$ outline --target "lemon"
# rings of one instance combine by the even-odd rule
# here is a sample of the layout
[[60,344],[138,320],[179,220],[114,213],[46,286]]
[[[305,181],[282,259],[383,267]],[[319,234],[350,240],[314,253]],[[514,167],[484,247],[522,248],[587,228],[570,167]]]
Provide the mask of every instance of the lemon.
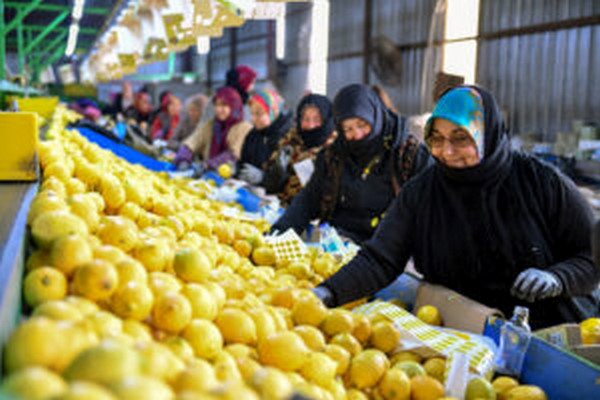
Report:
[[115,264],[114,263],[119,279],[119,289],[131,282],[135,282],[139,284],[146,284],[148,280],[148,274],[142,264],[132,259],[125,259]]
[[300,336],[293,332],[288,331],[286,332],[278,332],[259,342],[258,348],[259,358],[261,363],[278,368],[284,371],[295,371],[300,369],[304,363],[309,352],[309,350]]
[[84,236],[88,235],[88,227],[80,218],[67,211],[61,210],[46,212],[40,215],[33,221],[31,234],[36,244],[42,248],[46,249],[50,248],[54,240],[62,236],[73,234],[78,234]]
[[154,293],[155,297],[159,297],[163,294],[170,292],[180,292],[183,286],[177,278],[170,274],[163,272],[152,272],[148,274],[148,285]]
[[171,336],[162,343],[169,348],[177,357],[183,361],[189,361],[195,358],[194,350],[188,342],[184,339],[178,336]]
[[305,362],[301,368],[300,373],[308,380],[321,386],[325,386],[335,379],[338,365],[337,362],[332,359],[324,353],[314,352],[309,353]]
[[8,376],[4,381],[0,387],[4,393],[19,398],[31,400],[42,400],[63,394],[67,389],[67,385],[59,375],[44,368],[37,366],[30,366],[22,369]]
[[112,311],[118,316],[124,319],[144,320],[151,312],[154,299],[153,293],[152,292],[145,283],[141,283],[134,281],[130,281],[125,285],[116,290],[112,296],[110,301]]
[[131,348],[113,340],[104,340],[99,344],[80,353],[67,368],[63,374],[66,379],[70,381],[84,380],[102,384],[109,384],[120,380],[126,377],[134,376],[140,374],[140,361],[136,352]]
[[63,300],[67,303],[74,306],[79,311],[82,316],[86,316],[98,311],[98,305],[95,303],[85,298],[71,295],[72,296],[68,296]]
[[178,251],[175,256],[174,263],[174,269],[177,274],[177,276],[187,282],[203,282],[207,280],[210,274],[212,267],[211,262],[205,254],[199,250],[187,248]]
[[118,264],[119,262],[127,260],[127,254],[120,249],[114,246],[110,245],[100,245],[93,248],[94,257],[108,262],[114,265]]
[[257,265],[271,265],[269,266],[275,265],[276,260],[276,256],[274,251],[271,247],[265,246],[260,246],[262,247],[255,248],[252,253],[252,261]]
[[23,290],[26,303],[31,307],[35,307],[39,304],[49,300],[59,300],[65,297],[67,292],[67,281],[62,273],[53,268],[47,267],[41,267],[30,272],[26,275],[23,286]]
[[521,385],[516,387],[509,390],[506,394],[506,400],[547,400],[547,397],[544,391],[540,388],[536,386],[532,385]]
[[600,318],[588,318],[580,323],[581,340],[583,344],[600,344]]
[[292,308],[292,317],[296,325],[306,325],[319,326],[325,319],[329,313],[329,311],[325,305],[321,301],[314,297],[306,297],[298,300]]
[[55,240],[51,248],[50,255],[50,259],[53,266],[64,273],[68,277],[72,276],[75,269],[79,266],[92,261],[93,257],[93,252],[88,240],[83,236],[74,234],[59,237]]
[[300,335],[304,342],[308,348],[314,351],[323,351],[326,345],[325,338],[323,334],[320,330],[313,326],[309,325],[299,325],[294,327],[293,331]]
[[106,174],[101,178],[100,183],[100,192],[105,202],[108,209],[113,210],[117,210],[125,203],[126,199],[126,193],[118,178],[110,174]]
[[122,332],[131,337],[137,341],[151,341],[152,337],[150,329],[147,325],[142,322],[136,320],[130,319],[125,319],[122,323]]
[[63,198],[53,190],[49,190],[38,194],[31,203],[27,219],[28,224],[32,224],[36,220],[38,216],[54,211],[64,211],[68,208]]
[[274,318],[271,313],[267,309],[263,308],[257,308],[251,307],[246,310],[254,322],[256,328],[256,332],[257,340],[262,340],[266,338],[272,334],[278,331],[276,323]]
[[36,250],[28,257],[26,264],[26,271],[29,272],[38,268],[45,266],[51,266],[52,264],[49,252],[42,250]]
[[141,374],[170,382],[185,368],[185,364],[172,353],[168,347],[161,343],[151,341],[149,342],[139,342],[134,345],[140,359]]
[[65,164],[57,162],[52,162],[46,166],[43,171],[45,178],[52,177],[59,179],[63,183],[67,181],[71,176],[69,171]]
[[147,238],[140,242],[136,247],[133,252],[134,257],[143,264],[146,269],[150,272],[157,271],[164,271],[171,262],[174,256],[174,253],[166,240],[157,238]]
[[32,314],[34,316],[41,316],[58,321],[64,320],[75,321],[81,320],[83,316],[82,312],[74,305],[62,300],[51,300],[40,304],[35,308]]
[[129,376],[109,386],[118,398],[132,400],[171,400],[175,397],[173,392],[167,384],[157,379],[145,376]]
[[321,329],[326,335],[330,336],[334,336],[340,333],[349,333],[353,331],[354,327],[354,319],[353,315],[350,311],[342,309],[333,309],[327,316],[324,320],[321,325]]
[[219,309],[221,309],[224,305],[227,299],[225,290],[219,285],[217,283],[213,282],[206,282],[203,286],[207,288],[211,293],[213,298],[217,303]]
[[403,371],[411,378],[418,376],[425,376],[426,372],[423,366],[418,363],[414,361],[400,361],[393,365],[393,369],[398,369]]
[[192,308],[192,318],[203,318],[211,321],[215,319],[219,310],[217,301],[206,287],[199,284],[191,283],[184,286],[181,293],[188,299]]
[[118,215],[129,219],[133,221],[138,221],[142,212],[145,212],[141,207],[134,203],[128,201],[120,207],[118,211]]
[[394,350],[399,346],[401,335],[398,329],[389,321],[381,321],[374,324],[372,331],[370,340],[372,345],[376,348],[386,353],[392,352]]
[[44,179],[43,183],[40,188],[40,192],[52,192],[61,198],[65,198],[67,194],[67,183],[62,181],[55,177],[50,177]]
[[217,316],[215,323],[220,330],[223,337],[226,343],[233,343],[254,344],[257,339],[256,326],[252,318],[248,314],[241,310],[233,308],[226,308]]
[[444,383],[445,360],[441,358],[430,358],[422,365],[427,375],[432,377],[436,379],[442,383]]
[[78,178],[72,177],[66,182],[65,183],[66,192],[70,195],[77,194],[85,193],[87,189],[86,185],[80,180]]
[[214,323],[210,321],[201,319],[193,319],[183,331],[181,335],[192,347],[196,356],[210,360],[214,358],[219,354],[223,347],[223,338],[221,333]]
[[359,314],[352,314],[354,319],[352,334],[361,344],[366,344],[370,338],[372,333],[372,326],[370,321],[365,315]]
[[218,174],[223,178],[225,179],[229,179],[232,175],[233,171],[231,166],[226,163],[222,163],[217,169]]
[[256,372],[252,378],[252,384],[258,391],[262,399],[271,400],[285,399],[290,397],[293,391],[293,387],[285,373],[271,367],[265,367],[267,368],[262,368]]
[[113,314],[104,310],[100,310],[88,316],[86,320],[91,322],[95,331],[100,338],[115,338],[120,336],[123,330],[123,321]]
[[227,244],[231,244],[235,239],[235,234],[231,225],[230,225],[224,221],[219,220],[215,222],[213,229],[213,233],[217,238],[220,243]]
[[59,396],[56,400],[116,400],[116,398],[110,391],[99,385],[91,382],[77,381],[70,384],[66,392]]
[[99,259],[96,259],[81,266],[76,269],[73,278],[73,288],[75,293],[82,296],[95,301],[109,298],[114,293],[118,286],[119,282],[118,274],[114,266],[107,262]]
[[372,387],[376,385],[383,377],[389,366],[389,361],[383,352],[373,349],[369,349],[359,353],[354,357],[352,359],[350,366],[350,379],[353,385],[360,389]]
[[206,361],[201,359],[195,359],[193,362],[177,375],[172,387],[179,393],[185,391],[202,392],[206,392],[217,387],[219,383],[212,365]]
[[97,234],[101,241],[106,244],[112,245],[126,252],[128,252],[134,248],[137,244],[139,239],[139,235],[137,227],[133,221],[128,218],[117,216],[109,216],[104,218],[100,225]]
[[358,354],[362,351],[362,346],[355,337],[348,333],[341,333],[334,336],[329,342],[329,344],[335,344],[340,346],[346,349],[352,356],[356,356]]
[[217,378],[222,382],[231,384],[235,384],[243,381],[243,379],[236,362],[234,358],[231,354],[222,351],[214,358],[213,364]]
[[408,351],[401,351],[397,353],[396,353],[391,357],[390,361],[392,365],[394,365],[402,361],[413,361],[420,364],[422,360],[422,357],[415,353]]
[[184,295],[174,292],[168,292],[156,298],[154,304],[152,311],[152,323],[157,328],[172,333],[177,333],[186,327],[192,318],[192,309],[190,303]]
[[67,204],[69,205],[71,212],[83,220],[87,225],[90,232],[96,232],[100,222],[100,217],[98,209],[98,205],[93,196],[86,194],[74,194],[67,199]]
[[442,320],[441,315],[438,309],[431,305],[424,305],[419,308],[416,315],[418,318],[429,325],[438,326],[442,325]]
[[508,392],[513,388],[518,386],[519,382],[513,378],[505,376],[501,376],[497,378],[492,382],[493,389],[496,393],[499,400],[505,400]]
[[435,400],[440,398],[444,396],[445,392],[443,385],[437,380],[431,377],[423,375],[419,375],[411,378],[411,400]]
[[142,207],[146,203],[148,195],[146,189],[142,183],[131,179],[126,179],[123,183],[123,188],[125,192],[127,201]]
[[477,377],[472,379],[468,382],[465,394],[465,400],[474,400],[478,399],[495,400],[496,398],[496,393],[491,383],[486,379],[482,377]]
[[402,371],[395,369],[391,369],[386,371],[379,385],[379,390],[384,399],[389,400],[409,400],[411,391],[411,382],[409,377]]
[[55,371],[63,371],[81,351],[91,347],[97,345],[99,340],[97,335],[93,328],[92,324],[85,320],[81,320],[79,321],[62,321],[57,324],[61,334],[63,346],[60,356],[54,366]]

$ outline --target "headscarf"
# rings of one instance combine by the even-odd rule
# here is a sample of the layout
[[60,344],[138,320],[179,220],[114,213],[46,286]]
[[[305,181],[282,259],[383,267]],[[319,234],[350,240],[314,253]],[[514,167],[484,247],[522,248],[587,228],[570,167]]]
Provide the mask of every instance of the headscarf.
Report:
[[[202,116],[207,105],[209,100],[206,96],[202,94],[198,94],[189,98],[185,100],[185,107],[184,116],[182,120],[178,125],[176,134],[174,135],[178,140],[182,140],[186,138],[193,133],[196,128],[198,124],[202,119]],[[193,106],[195,108],[199,110],[199,119],[194,123],[190,118],[188,114],[187,110],[189,106]]]
[[[309,94],[302,98],[297,108],[296,117],[297,115],[296,125],[297,131],[302,139],[304,145],[308,148],[316,147],[322,145],[332,133],[334,129],[333,114],[333,109],[331,101],[326,96],[315,94]],[[301,124],[302,116],[305,109],[310,106],[315,107],[319,110],[322,121],[322,126],[309,130],[301,130]]]
[[256,71],[250,67],[246,65],[240,65],[233,69],[227,71],[226,78],[226,86],[232,87],[236,89],[240,95],[245,104],[248,100],[249,95],[248,91],[251,85],[255,80],[257,76]]
[[[351,84],[341,89],[334,99],[333,110],[334,119],[344,151],[361,166],[365,165],[377,155],[386,150],[386,143],[391,143],[396,130],[394,126],[394,114],[387,109],[379,97],[370,87],[360,84]],[[341,124],[345,120],[350,118],[359,118],[367,122],[371,127],[371,131],[368,136],[360,140],[346,140]]]
[[255,90],[249,100],[249,102],[254,102],[258,104],[269,116],[270,123],[273,123],[278,117],[283,110],[284,106],[284,100],[278,93],[273,90],[269,89],[262,90]]
[[439,99],[425,127],[425,140],[431,135],[431,130],[434,119],[439,118],[445,119],[464,129],[472,138],[476,145],[480,159],[483,159],[485,154],[484,147],[484,132],[485,128],[484,121],[484,111],[482,98],[474,88],[463,86],[449,91]]
[[231,127],[243,120],[243,103],[241,98],[237,91],[233,88],[228,86],[218,89],[213,98],[213,103],[216,103],[217,100],[221,100],[229,106],[231,110],[229,117],[224,121],[220,121],[214,118],[213,123],[213,133],[209,155],[210,159],[220,154],[228,149],[226,139]]

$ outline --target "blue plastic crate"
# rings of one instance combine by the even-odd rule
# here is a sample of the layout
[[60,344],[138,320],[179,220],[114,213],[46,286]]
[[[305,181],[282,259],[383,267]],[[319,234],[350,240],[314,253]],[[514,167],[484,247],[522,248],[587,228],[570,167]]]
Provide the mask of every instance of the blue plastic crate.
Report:
[[110,139],[88,128],[79,127],[78,130],[85,138],[105,149],[109,150],[118,156],[133,164],[139,164],[148,169],[159,172],[172,171],[177,170],[173,164],[156,160],[128,146]]

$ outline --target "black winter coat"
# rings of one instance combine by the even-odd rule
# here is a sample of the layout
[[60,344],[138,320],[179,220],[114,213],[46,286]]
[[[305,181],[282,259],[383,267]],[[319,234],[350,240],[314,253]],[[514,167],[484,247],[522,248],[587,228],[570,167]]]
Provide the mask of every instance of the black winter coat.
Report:
[[269,159],[272,153],[277,150],[278,144],[280,140],[288,131],[291,127],[293,123],[292,113],[281,113],[266,129],[258,130],[254,127],[246,137],[241,152],[241,156],[239,161],[240,165],[248,163],[258,168],[263,169],[264,165]]

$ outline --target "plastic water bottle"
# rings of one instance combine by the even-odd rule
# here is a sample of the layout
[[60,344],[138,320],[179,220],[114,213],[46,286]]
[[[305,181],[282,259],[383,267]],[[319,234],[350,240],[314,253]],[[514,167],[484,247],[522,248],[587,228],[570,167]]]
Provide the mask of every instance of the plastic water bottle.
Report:
[[343,243],[339,237],[339,236],[333,227],[326,223],[322,223],[319,227],[320,233],[320,244],[322,248],[325,252],[336,254],[343,251]]
[[528,323],[529,310],[526,307],[516,306],[512,318],[503,325],[501,329],[500,344],[498,353],[495,362],[495,369],[497,373],[510,376],[517,378],[520,376],[526,352],[530,342],[531,336],[531,330]]

